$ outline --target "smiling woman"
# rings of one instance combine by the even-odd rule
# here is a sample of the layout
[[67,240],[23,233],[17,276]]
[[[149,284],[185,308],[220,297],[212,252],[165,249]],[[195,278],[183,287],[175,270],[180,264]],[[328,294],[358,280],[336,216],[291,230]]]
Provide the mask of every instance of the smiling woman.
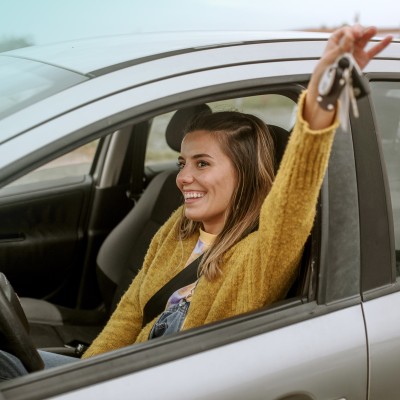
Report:
[[185,217],[193,221],[200,222],[204,229],[208,232],[216,235],[220,233],[224,226],[231,199],[233,195],[235,187],[237,187],[237,175],[231,160],[222,150],[216,138],[211,134],[206,131],[193,130],[193,132],[187,135],[182,142],[181,155],[179,158],[179,167],[180,171],[177,177],[177,184],[183,195],[185,200]]
[[223,256],[227,250],[258,227],[261,206],[270,190],[275,176],[274,145],[271,133],[261,120],[252,115],[235,112],[208,113],[204,112],[192,120],[186,129],[186,134],[181,144],[180,171],[177,177],[177,183],[185,198],[184,215],[180,222],[178,234],[182,239],[187,239],[202,227],[207,232],[218,235],[212,248],[202,262],[200,269],[208,279],[214,279],[219,275]]

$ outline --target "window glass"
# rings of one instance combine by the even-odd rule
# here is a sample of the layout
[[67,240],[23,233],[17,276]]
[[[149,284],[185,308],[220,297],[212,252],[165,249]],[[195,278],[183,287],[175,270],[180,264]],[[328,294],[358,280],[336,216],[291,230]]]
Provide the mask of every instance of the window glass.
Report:
[[[78,74],[67,70],[29,60],[12,57],[1,56],[0,61],[0,118],[3,118],[33,103],[50,96],[89,78]],[[3,138],[0,131],[0,139]]]
[[[207,103],[214,112],[219,111],[238,111],[255,115],[269,124],[277,125],[291,131],[295,118],[295,113],[296,103],[292,100],[285,96],[274,94],[254,96]],[[170,112],[154,118],[151,129],[148,141],[146,157],[146,167],[153,166],[156,164],[164,165],[176,163],[178,154],[168,147],[165,138],[165,134],[167,126],[174,112]]]
[[40,167],[8,185],[7,187],[13,187],[40,182],[53,181],[59,181],[64,178],[76,177],[85,175],[89,173],[92,165],[98,144],[98,139],[96,141],[89,143],[70,152]]
[[400,82],[372,82],[371,89],[372,99],[374,103],[378,132],[381,141],[388,177],[393,213],[393,219],[395,240],[397,275],[400,276]]

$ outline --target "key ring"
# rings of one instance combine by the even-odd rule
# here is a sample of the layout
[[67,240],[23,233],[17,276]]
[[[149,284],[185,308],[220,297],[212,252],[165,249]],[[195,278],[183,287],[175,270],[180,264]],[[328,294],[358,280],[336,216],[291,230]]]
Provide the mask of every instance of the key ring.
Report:
[[336,103],[349,78],[352,65],[348,57],[343,55],[327,68],[320,80],[318,87],[319,95],[317,98],[318,103],[324,110],[331,111],[335,108]]
[[334,110],[338,99],[340,100],[340,106],[339,110],[342,129],[347,130],[348,122],[348,112],[351,104],[354,117],[358,118],[359,114],[358,110],[357,101],[369,93],[369,87],[366,79],[363,75],[352,55],[348,52],[338,57],[332,65],[328,67],[322,76],[318,86],[319,96],[318,94],[317,101],[324,110],[330,111]]

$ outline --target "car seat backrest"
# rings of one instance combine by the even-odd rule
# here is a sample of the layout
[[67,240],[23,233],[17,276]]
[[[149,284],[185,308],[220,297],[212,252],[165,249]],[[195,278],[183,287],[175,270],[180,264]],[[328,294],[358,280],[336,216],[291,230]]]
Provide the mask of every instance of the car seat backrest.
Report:
[[[102,244],[97,259],[97,277],[106,308],[111,313],[122,296],[127,289],[141,267],[152,238],[157,231],[170,216],[182,203],[182,196],[176,185],[175,181],[177,169],[161,172],[150,183],[135,206],[119,224],[115,227]],[[166,130],[166,139],[169,146],[174,150],[179,152],[183,136],[184,129],[192,117],[202,112],[210,112],[210,108],[206,105],[198,105],[178,110],[171,119]],[[269,126],[276,148],[276,168],[279,163],[285,148],[289,134],[284,129],[274,126]]]

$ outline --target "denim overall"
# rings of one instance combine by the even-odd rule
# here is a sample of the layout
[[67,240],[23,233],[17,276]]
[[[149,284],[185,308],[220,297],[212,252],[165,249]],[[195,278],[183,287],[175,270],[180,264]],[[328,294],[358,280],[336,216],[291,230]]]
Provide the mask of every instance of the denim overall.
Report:
[[149,339],[150,339],[167,335],[174,333],[179,332],[182,326],[188,310],[190,304],[187,300],[183,298],[178,304],[173,305],[162,313],[154,325],[149,335]]

